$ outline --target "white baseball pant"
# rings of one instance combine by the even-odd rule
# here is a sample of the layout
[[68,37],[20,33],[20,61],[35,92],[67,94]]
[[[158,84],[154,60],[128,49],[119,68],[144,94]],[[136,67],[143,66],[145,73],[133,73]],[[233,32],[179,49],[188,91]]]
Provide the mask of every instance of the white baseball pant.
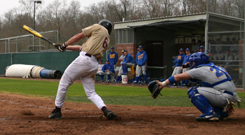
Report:
[[[121,75],[123,72],[122,66],[120,66],[118,74],[118,76],[122,76]],[[131,67],[135,65],[135,63],[127,63],[127,67]]]
[[66,69],[60,81],[56,97],[55,104],[58,108],[62,108],[63,104],[64,103],[66,94],[69,86],[73,84],[73,82],[79,78],[81,78],[81,81],[83,85],[87,98],[93,102],[101,111],[102,106],[106,106],[103,101],[101,97],[95,92],[95,88],[94,85],[95,85],[94,81],[94,77],[98,69],[98,64],[97,59],[93,56],[90,57],[85,55],[87,53],[85,52],[80,52],[80,54]]
[[229,99],[233,102],[236,102],[237,100],[237,95],[236,93],[232,93],[234,94],[232,95],[225,93],[222,92],[213,88],[207,87],[198,87],[197,89],[199,93],[205,97],[206,98],[207,98],[210,104],[210,105],[218,107],[223,107],[227,104],[227,100],[225,99]]
[[146,66],[145,65],[141,66],[137,65],[136,68],[136,77],[139,77],[141,74],[146,75]]
[[172,72],[172,76],[179,74],[181,74],[181,66],[176,66],[174,69],[173,74]]
[[182,73],[186,72],[191,69],[189,68],[191,67],[185,67],[187,68],[183,68]]

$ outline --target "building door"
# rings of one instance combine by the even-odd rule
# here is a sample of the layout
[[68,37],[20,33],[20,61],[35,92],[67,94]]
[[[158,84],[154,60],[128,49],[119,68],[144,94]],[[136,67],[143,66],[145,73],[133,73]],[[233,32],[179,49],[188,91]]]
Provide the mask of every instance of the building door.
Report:
[[154,78],[163,78],[164,69],[161,69],[164,67],[163,62],[164,64],[163,57],[163,42],[157,41],[149,41],[144,45],[144,49],[146,52],[148,57],[147,64],[148,68],[147,69],[147,73],[149,77]]

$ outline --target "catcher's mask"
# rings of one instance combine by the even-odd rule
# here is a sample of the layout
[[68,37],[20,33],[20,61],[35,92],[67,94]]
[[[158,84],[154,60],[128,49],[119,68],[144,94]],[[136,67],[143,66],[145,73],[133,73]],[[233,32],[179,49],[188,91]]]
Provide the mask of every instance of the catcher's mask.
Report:
[[112,23],[108,20],[104,19],[102,20],[98,23],[98,24],[104,27],[108,30],[109,36],[112,30]]
[[193,54],[192,54],[189,59],[190,63],[190,68],[192,68],[190,69],[195,68],[202,64],[206,64],[210,63],[209,56],[204,52],[198,52]]

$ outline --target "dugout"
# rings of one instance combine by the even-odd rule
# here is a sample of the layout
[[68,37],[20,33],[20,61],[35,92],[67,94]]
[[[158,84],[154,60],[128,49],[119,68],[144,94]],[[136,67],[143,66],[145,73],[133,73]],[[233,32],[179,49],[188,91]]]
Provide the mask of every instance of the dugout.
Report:
[[[204,42],[205,50],[208,54],[211,50],[209,41],[218,37],[224,39],[229,36],[232,37],[236,37],[236,39],[243,39],[243,33],[240,32],[243,28],[244,19],[237,18],[230,16],[223,15],[214,13],[210,13],[206,13],[191,14],[179,16],[167,16],[156,18],[152,18],[137,20],[131,20],[119,22],[114,23],[115,34],[116,48],[117,53],[121,55],[120,50],[125,49],[135,58],[138,46],[142,44],[147,54],[148,58],[148,63],[147,71],[148,75],[152,78],[163,78],[169,77],[172,73],[172,58],[178,55],[179,48],[192,48],[191,40],[196,38],[196,41],[200,40]],[[241,33],[232,32],[230,31],[238,31]],[[118,66],[120,66],[118,62]]]

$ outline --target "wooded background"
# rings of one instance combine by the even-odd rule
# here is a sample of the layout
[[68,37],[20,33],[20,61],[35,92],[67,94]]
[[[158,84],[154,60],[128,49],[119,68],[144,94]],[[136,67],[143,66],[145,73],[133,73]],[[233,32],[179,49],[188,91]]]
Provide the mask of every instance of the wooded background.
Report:
[[[74,0],[67,6],[67,1],[56,0],[45,7],[42,7],[42,4],[36,4],[36,12],[35,16],[36,22],[36,26],[35,24],[36,31],[43,31],[58,30],[59,34],[60,42],[63,42],[69,38],[77,33],[81,32],[81,29],[98,22],[105,18],[113,22],[117,22],[121,21],[125,18],[125,21],[131,20],[151,18],[169,16],[189,14],[197,13],[202,12],[206,12],[206,0],[110,0],[99,2],[82,9],[79,7],[83,4],[81,0]],[[21,6],[17,8],[11,10],[0,17],[0,38],[4,38],[22,35],[28,33],[22,29],[23,24],[27,25],[33,28],[34,22],[34,0],[20,0]],[[209,12],[212,12],[236,17],[240,18],[244,18],[244,0],[209,0]],[[115,44],[114,35],[114,30],[111,35],[112,39],[110,44],[113,45]]]

